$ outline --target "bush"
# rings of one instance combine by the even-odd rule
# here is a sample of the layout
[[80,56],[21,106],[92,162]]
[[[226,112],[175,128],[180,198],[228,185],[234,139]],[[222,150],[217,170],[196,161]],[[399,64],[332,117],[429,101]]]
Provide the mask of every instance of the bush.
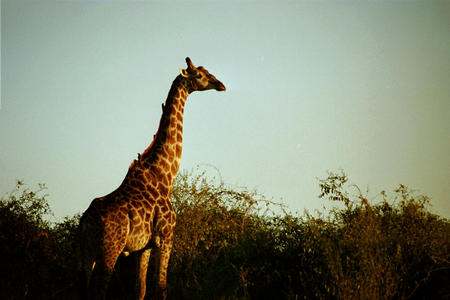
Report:
[[312,272],[308,275],[320,273],[318,277],[328,284],[315,293],[321,296],[343,298],[386,299],[408,298],[423,295],[430,298],[448,295],[449,291],[446,285],[437,284],[435,288],[424,291],[426,287],[437,283],[436,277],[431,283],[433,273],[439,272],[440,276],[448,279],[449,267],[450,225],[448,221],[430,213],[426,209],[429,200],[426,196],[416,195],[402,184],[396,189],[392,200],[388,202],[386,192],[381,192],[382,201],[372,206],[368,200],[356,186],[358,193],[355,199],[350,198],[344,188],[347,181],[345,174],[330,174],[328,178],[320,182],[322,196],[334,201],[344,202],[345,208],[332,210],[327,220],[308,218],[308,224],[310,231],[305,260],[309,256],[316,257],[310,252],[316,252],[323,264],[316,262],[312,265],[321,265],[317,272]]
[[[450,269],[450,224],[448,220],[430,213],[427,209],[429,199],[401,185],[390,196],[384,191],[379,194],[377,203],[373,203],[355,186],[347,186],[347,175],[331,173],[319,183],[322,193],[320,197],[341,203],[341,208],[330,209],[327,214],[314,217],[308,213],[301,216],[288,213],[274,214],[274,210],[283,211],[283,207],[255,192],[228,186],[223,183],[210,180],[203,174],[181,172],[177,178],[172,195],[172,202],[177,214],[176,236],[168,273],[168,285],[169,299],[412,299],[448,298],[450,293],[448,286]],[[72,249],[79,220],[79,214],[56,224],[47,221],[51,213],[45,194],[45,186],[41,185],[32,193],[20,181],[15,189],[0,202],[0,241],[2,245],[0,256],[0,299],[47,299],[51,297],[64,299],[77,294],[72,289],[76,280],[75,256]],[[119,257],[109,294],[111,299],[127,299],[133,293],[135,264],[134,257]],[[350,196],[348,189],[356,189],[356,196]],[[152,279],[152,265],[149,269],[149,285]]]
[[[222,182],[215,184],[207,179],[204,174],[196,175],[182,172],[177,177],[172,196],[173,206],[177,213],[177,222],[173,254],[169,267],[169,291],[174,298],[184,298],[189,299],[200,298],[231,297],[236,297],[240,298],[248,296],[252,283],[250,266],[252,262],[257,262],[262,258],[255,255],[263,249],[267,249],[268,245],[264,244],[267,240],[266,219],[267,207],[272,204],[277,205],[255,192],[251,192],[244,188],[234,189],[227,186]],[[171,286],[179,288],[174,290]]]
[[78,217],[66,218],[64,222],[53,225],[48,219],[52,214],[45,195],[46,187],[42,183],[33,191],[26,187],[22,181],[18,181],[14,189],[4,198],[0,202],[0,242],[1,246],[0,254],[0,299],[47,299],[60,289],[64,288],[72,282],[74,274],[73,264],[74,260],[71,248],[74,233],[78,223]]

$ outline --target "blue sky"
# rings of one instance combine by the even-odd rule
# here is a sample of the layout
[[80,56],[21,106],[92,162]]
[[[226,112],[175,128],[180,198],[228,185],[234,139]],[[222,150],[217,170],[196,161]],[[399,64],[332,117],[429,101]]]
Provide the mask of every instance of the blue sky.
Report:
[[93,198],[109,193],[120,184],[132,160],[149,145],[158,126],[162,103],[179,69],[185,66],[184,58],[189,55],[195,64],[204,66],[228,87],[224,94],[213,91],[191,94],[186,107],[184,122],[184,143],[181,168],[189,170],[199,165],[212,176],[216,174],[209,164],[218,168],[227,183],[250,188],[281,201],[294,211],[321,209],[325,202],[316,198],[319,193],[317,179],[342,168],[364,191],[368,185],[373,199],[380,190],[392,191],[400,182],[432,197],[432,211],[450,217],[450,124],[450,1],[385,1],[217,2],[140,2],[2,1],[1,29],[2,81],[0,120],[0,194],[9,192],[18,178],[31,185],[40,182],[47,183],[50,203],[58,217],[84,211]]

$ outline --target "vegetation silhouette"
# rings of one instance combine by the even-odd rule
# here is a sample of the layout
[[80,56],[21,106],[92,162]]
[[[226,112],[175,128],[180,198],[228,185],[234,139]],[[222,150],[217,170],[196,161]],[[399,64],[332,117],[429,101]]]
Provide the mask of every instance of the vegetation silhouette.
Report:
[[[168,275],[168,299],[449,299],[450,265],[450,221],[428,212],[429,199],[402,185],[391,193],[380,192],[376,202],[372,204],[357,186],[348,185],[348,178],[343,172],[329,173],[327,178],[319,180],[322,198],[341,203],[340,208],[334,208],[316,217],[306,212],[302,215],[287,212],[283,206],[253,191],[227,185],[221,180],[207,178],[206,173],[183,172],[178,175],[172,195],[172,202],[177,214],[176,237]],[[50,222],[52,214],[47,199],[45,184],[31,190],[19,180],[15,188],[0,200],[0,299],[75,299],[79,297],[77,288],[76,257],[73,247],[80,215],[66,217],[62,222]],[[120,257],[108,293],[108,299],[133,299],[135,256]],[[152,269],[149,269],[148,287],[152,286]]]

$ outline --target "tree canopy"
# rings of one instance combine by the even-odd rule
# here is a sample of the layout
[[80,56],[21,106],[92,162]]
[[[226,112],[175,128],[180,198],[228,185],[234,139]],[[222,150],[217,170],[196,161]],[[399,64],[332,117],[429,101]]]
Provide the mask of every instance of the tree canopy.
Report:
[[[182,172],[177,177],[172,194],[172,202],[177,215],[174,247],[168,270],[168,290],[170,299],[405,299],[445,298],[450,296],[448,285],[450,269],[450,221],[428,211],[429,199],[400,184],[392,193],[381,191],[377,200],[374,204],[355,186],[348,186],[348,177],[343,173],[331,173],[319,182],[322,198],[342,203],[340,207],[329,210],[326,215],[314,216],[306,212],[302,215],[287,212],[282,205],[248,189],[229,186],[222,181],[212,180],[202,173]],[[68,216],[61,222],[50,222],[51,210],[47,200],[45,185],[40,185],[33,191],[20,180],[15,188],[0,200],[0,299],[51,299],[76,297],[76,259],[73,247],[80,215]],[[109,293],[109,299],[129,299],[133,290],[135,257],[119,257]],[[349,189],[357,190],[355,197],[349,193]],[[152,268],[148,280],[152,283]]]

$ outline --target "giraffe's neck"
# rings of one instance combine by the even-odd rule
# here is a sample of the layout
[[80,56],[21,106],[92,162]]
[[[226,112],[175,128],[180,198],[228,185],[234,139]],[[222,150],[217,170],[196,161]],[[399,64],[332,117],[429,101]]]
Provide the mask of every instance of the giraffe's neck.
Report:
[[[181,160],[182,144],[183,116],[185,103],[189,94],[189,90],[182,76],[179,75],[173,82],[165,103],[163,106],[163,111],[158,130],[150,146],[140,155],[138,163],[145,168],[150,170],[158,176],[165,175],[169,175],[170,180],[169,184],[171,184],[175,178]],[[133,163],[130,168],[137,163]]]

